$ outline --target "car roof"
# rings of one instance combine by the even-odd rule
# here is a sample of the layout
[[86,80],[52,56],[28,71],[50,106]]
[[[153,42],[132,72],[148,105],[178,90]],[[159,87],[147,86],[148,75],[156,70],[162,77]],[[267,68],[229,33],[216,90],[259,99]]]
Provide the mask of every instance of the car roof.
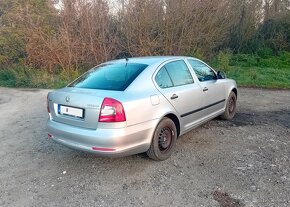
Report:
[[[178,59],[191,58],[193,57],[179,56],[147,56],[145,57],[136,57],[128,58],[128,63],[137,63],[150,65],[158,63],[160,63],[171,60]],[[114,60],[107,62],[110,63],[121,63],[127,60],[124,58],[122,59]]]

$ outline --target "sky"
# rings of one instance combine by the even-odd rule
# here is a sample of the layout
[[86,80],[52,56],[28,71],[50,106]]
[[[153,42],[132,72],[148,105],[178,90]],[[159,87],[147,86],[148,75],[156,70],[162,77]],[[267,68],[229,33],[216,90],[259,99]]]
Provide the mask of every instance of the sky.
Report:
[[[120,1],[121,0],[107,0],[109,4],[110,8],[112,11],[113,13],[114,11],[118,5]],[[60,10],[61,9],[63,5],[62,0],[54,0],[55,6],[56,8]]]

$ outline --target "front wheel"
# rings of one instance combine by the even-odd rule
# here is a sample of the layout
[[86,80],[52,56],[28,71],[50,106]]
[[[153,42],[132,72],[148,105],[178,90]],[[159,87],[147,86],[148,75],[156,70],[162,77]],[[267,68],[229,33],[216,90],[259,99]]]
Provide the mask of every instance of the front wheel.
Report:
[[149,150],[147,151],[147,155],[152,159],[159,161],[162,161],[168,159],[171,155],[174,150],[176,144],[177,136],[177,132],[176,127],[174,123],[171,119],[167,118],[163,118],[157,126],[155,130]]
[[229,96],[227,102],[226,108],[224,114],[221,115],[221,118],[227,120],[232,120],[236,113],[237,99],[237,97],[235,93],[232,91]]

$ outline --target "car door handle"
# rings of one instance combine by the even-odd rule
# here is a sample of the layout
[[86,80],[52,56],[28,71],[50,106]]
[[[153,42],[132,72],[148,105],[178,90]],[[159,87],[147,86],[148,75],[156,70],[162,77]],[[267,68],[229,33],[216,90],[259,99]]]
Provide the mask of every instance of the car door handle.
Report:
[[207,87],[204,87],[203,90],[205,92],[209,90]]
[[179,97],[175,94],[174,93],[171,97],[171,100],[177,99]]

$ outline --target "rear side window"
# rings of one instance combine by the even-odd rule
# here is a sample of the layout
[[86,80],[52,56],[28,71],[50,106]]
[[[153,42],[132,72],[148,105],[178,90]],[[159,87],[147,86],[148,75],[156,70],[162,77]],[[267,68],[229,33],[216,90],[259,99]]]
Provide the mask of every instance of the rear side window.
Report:
[[184,61],[180,60],[181,61],[177,61],[171,62],[162,67],[158,73],[157,74],[155,78],[156,83],[162,88],[169,88],[169,87],[185,85],[194,83],[194,81],[190,72],[187,66]]
[[184,61],[180,60],[181,61],[177,61],[171,62],[165,65],[165,67],[174,85],[175,86],[179,86],[193,83],[194,82],[190,72]]
[[104,64],[96,67],[92,69],[80,77],[75,81],[68,86],[69,87],[83,88],[94,89],[107,90],[122,91],[126,89],[136,78],[148,65],[144,64],[130,63],[114,63],[112,64]]
[[171,78],[170,78],[168,73],[165,67],[162,67],[157,74],[155,78],[156,82],[160,88],[168,88],[173,87],[173,84]]

